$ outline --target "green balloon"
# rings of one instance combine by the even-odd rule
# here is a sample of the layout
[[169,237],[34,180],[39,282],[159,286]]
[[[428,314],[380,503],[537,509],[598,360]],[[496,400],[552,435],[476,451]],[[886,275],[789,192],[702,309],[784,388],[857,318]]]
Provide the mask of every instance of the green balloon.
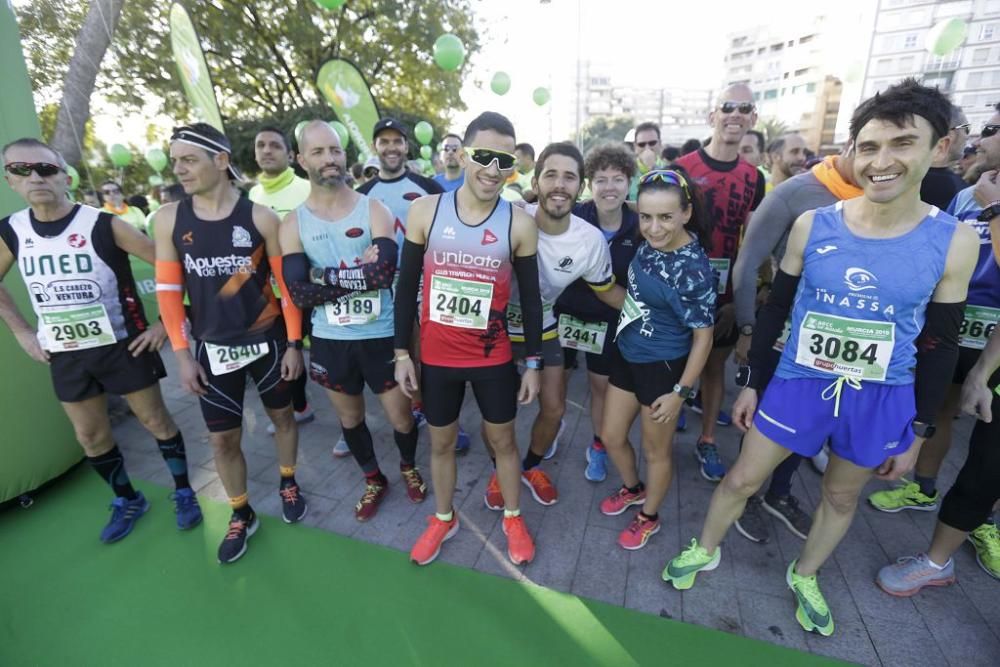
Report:
[[163,179],[159,174],[155,174],[148,177],[147,181],[149,185],[154,187],[163,185]]
[[420,149],[420,153],[421,157],[427,160],[431,159],[433,154],[433,150],[431,146],[427,145],[423,145]]
[[490,86],[493,92],[498,95],[504,95],[509,91],[511,84],[510,76],[506,72],[498,71],[493,75]]
[[968,27],[966,22],[958,18],[952,18],[940,22],[931,28],[926,37],[926,48],[932,53],[940,57],[947,55],[963,43],[967,35]]
[[414,134],[421,145],[427,145],[433,140],[433,128],[427,121],[419,121],[414,128]]
[[435,42],[433,48],[433,56],[436,63],[440,68],[446,71],[453,71],[462,66],[465,56],[465,47],[458,37],[450,33],[446,33],[438,38]]
[[74,192],[78,189],[80,181],[80,177],[78,172],[72,165],[68,165],[66,171],[71,180],[70,185],[70,191]]
[[123,168],[129,166],[132,161],[132,154],[126,147],[120,144],[113,144],[109,150],[109,156],[113,165],[119,168]]
[[168,159],[164,151],[158,148],[148,150],[145,156],[146,162],[155,172],[160,173],[165,169],[168,163]]
[[329,10],[337,10],[344,4],[346,0],[314,0],[315,4],[316,4],[321,8]]
[[544,87],[538,87],[533,91],[532,98],[536,105],[543,106],[550,101],[550,93],[548,89]]
[[350,139],[349,131],[345,125],[337,120],[329,121],[329,124],[339,137],[342,148],[346,148],[349,145]]

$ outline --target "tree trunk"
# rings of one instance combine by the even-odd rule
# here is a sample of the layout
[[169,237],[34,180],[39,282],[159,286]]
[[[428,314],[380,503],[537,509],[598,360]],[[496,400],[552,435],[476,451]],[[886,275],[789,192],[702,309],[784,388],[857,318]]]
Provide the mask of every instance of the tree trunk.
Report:
[[77,38],[76,48],[71,59],[63,87],[63,95],[52,140],[52,144],[70,164],[80,163],[85,125],[90,116],[90,100],[98,73],[100,64],[109,46],[125,0],[92,0],[86,17]]

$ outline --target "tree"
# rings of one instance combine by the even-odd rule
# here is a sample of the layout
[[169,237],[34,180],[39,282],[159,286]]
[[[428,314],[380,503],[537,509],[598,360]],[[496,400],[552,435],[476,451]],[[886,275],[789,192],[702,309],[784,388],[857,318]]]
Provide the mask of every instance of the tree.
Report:
[[761,132],[765,135],[765,144],[768,146],[776,139],[789,132],[788,126],[782,121],[774,117],[759,120],[755,129]]
[[634,120],[628,116],[600,116],[587,121],[580,130],[577,143],[585,153],[598,144],[609,141],[618,143],[622,142],[628,131],[634,128]]

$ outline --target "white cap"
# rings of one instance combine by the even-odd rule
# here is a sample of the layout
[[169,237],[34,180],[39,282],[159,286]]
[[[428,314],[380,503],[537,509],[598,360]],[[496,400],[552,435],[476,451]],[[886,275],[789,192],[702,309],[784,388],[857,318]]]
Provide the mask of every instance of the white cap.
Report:
[[627,132],[623,141],[626,143],[635,143],[635,135],[636,133],[634,127]]

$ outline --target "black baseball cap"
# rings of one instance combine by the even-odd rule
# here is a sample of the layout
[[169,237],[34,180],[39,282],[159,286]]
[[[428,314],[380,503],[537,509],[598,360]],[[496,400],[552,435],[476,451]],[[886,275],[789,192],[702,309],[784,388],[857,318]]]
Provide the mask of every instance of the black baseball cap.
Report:
[[383,131],[389,129],[395,130],[403,135],[404,139],[409,139],[408,133],[404,125],[399,121],[390,117],[386,117],[379,120],[374,126],[372,136],[373,140]]

